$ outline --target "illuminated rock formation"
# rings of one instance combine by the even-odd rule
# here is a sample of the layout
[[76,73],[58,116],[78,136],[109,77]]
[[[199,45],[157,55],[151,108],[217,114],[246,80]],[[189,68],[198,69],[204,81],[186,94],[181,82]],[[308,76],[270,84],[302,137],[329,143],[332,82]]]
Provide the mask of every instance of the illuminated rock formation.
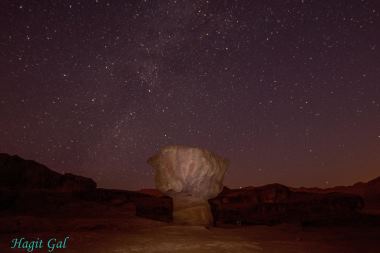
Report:
[[213,223],[213,219],[208,202],[208,199],[212,198],[218,195],[223,187],[223,180],[225,172],[228,166],[227,160],[209,151],[198,148],[182,146],[169,146],[162,149],[155,155],[148,159],[148,163],[155,169],[155,181],[157,189],[169,196],[173,198],[173,219],[175,223],[195,225],[203,225],[207,226]]

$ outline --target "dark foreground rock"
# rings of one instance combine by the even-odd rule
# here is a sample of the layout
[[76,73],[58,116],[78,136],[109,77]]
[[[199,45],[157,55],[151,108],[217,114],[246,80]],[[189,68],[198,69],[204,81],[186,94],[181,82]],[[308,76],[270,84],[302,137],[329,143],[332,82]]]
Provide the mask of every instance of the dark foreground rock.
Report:
[[172,198],[165,196],[157,197],[139,192],[122,190],[118,190],[106,189],[99,188],[97,190],[89,193],[80,193],[81,199],[98,203],[102,203],[106,205],[116,206],[115,207],[124,205],[127,203],[133,203],[135,206],[137,216],[148,218],[156,220],[168,222],[172,220]]
[[105,189],[95,189],[91,191],[75,192],[61,192],[38,190],[31,190],[27,191],[23,190],[3,190],[0,190],[0,215],[8,216],[17,215],[27,215],[53,217],[105,217],[114,215],[119,216],[138,216],[160,221],[170,222],[172,218],[172,200],[168,197],[156,197],[132,191],[113,190]]
[[285,222],[292,222],[311,223],[317,221],[323,222],[330,221],[334,221],[353,218],[363,206],[363,201],[361,197],[352,194],[334,193],[329,193],[325,194],[294,191],[287,187],[279,184],[273,184],[260,187],[251,187],[240,189],[230,190],[225,188],[219,196],[209,201],[211,205],[215,221],[215,225],[230,224],[273,224]]

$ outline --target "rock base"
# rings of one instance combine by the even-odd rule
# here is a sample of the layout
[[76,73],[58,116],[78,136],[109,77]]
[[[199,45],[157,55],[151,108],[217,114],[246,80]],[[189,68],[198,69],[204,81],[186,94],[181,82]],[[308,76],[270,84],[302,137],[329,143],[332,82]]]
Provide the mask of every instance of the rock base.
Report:
[[213,224],[213,218],[211,210],[208,201],[198,198],[192,196],[179,194],[175,194],[174,197],[172,194],[173,202],[173,222],[177,224],[186,225],[190,225],[209,226]]

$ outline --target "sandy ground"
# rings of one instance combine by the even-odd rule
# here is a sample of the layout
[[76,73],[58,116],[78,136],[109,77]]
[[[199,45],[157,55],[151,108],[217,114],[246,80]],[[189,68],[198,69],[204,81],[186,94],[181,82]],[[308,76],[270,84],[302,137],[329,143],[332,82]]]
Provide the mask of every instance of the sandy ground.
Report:
[[[297,252],[315,252],[364,253],[368,252],[379,253],[380,227],[370,226],[361,226],[319,227],[303,228],[297,225],[287,224],[272,226],[255,226],[223,228],[207,228],[195,226],[180,226],[139,218],[124,219],[117,218],[113,219],[68,219],[54,220],[54,224],[61,224],[51,229],[51,219],[44,225],[43,218],[32,223],[28,221],[23,233],[7,232],[0,233],[0,253],[14,252],[27,252],[23,250],[10,249],[10,241],[16,237],[39,238],[45,241],[50,237],[62,238],[70,236],[66,249],[56,249],[52,252],[61,253],[83,253],[88,252],[95,253],[154,252],[158,253],[175,252],[189,253],[194,252],[274,252],[284,253]],[[48,252],[48,248],[35,250],[32,252]],[[46,231],[32,232],[38,226]],[[8,224],[16,221],[8,219]],[[24,217],[18,219],[29,219]]]

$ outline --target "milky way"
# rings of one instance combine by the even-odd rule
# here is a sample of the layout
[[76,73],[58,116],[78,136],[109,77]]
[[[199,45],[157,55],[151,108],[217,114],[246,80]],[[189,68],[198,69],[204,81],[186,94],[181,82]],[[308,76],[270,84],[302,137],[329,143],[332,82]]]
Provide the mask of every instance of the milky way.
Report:
[[225,181],[228,186],[259,185],[276,182],[294,186],[326,186],[366,181],[380,174],[380,1],[300,1],[109,1],[99,0],[77,1],[6,1],[0,2],[0,151],[39,161],[60,172],[70,172],[94,178],[100,187],[134,189],[153,186],[153,171],[146,163],[147,158],[163,145],[180,144],[204,147],[230,159],[231,165]]

